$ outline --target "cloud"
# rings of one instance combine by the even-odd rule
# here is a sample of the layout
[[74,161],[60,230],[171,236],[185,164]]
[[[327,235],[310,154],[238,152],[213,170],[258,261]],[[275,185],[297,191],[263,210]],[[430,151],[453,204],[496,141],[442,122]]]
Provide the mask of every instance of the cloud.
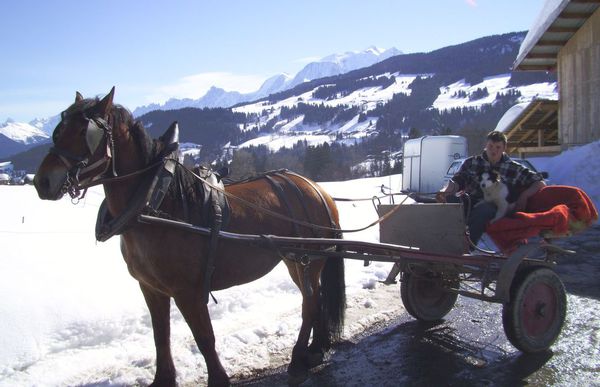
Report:
[[465,1],[469,6],[473,7],[477,7],[477,0],[465,0]]
[[171,98],[176,98],[180,99],[185,98],[197,99],[203,96],[213,86],[221,88],[227,91],[237,91],[241,93],[248,93],[258,90],[267,77],[254,74],[234,74],[227,72],[206,72],[183,77],[172,84],[161,86],[146,96],[147,102],[162,103]]

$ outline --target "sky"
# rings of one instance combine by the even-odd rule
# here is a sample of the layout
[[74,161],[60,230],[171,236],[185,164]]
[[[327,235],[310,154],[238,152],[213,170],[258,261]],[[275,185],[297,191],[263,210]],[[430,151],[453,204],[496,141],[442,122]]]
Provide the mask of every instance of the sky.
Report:
[[230,1],[202,1],[180,0],[151,2],[139,0],[108,0],[101,2],[70,0],[44,1],[43,0],[0,1],[0,53],[0,123],[9,118],[22,122],[56,115],[74,101],[75,90],[87,97],[105,94],[116,85],[115,101],[131,109],[151,103],[161,103],[171,98],[201,98],[213,84],[228,91],[250,92],[257,90],[266,78],[284,72],[293,75],[308,63],[331,54],[363,50],[372,45],[386,49],[395,47],[405,53],[426,52],[489,35],[529,30],[544,4],[544,0],[440,0],[432,1],[378,0]]

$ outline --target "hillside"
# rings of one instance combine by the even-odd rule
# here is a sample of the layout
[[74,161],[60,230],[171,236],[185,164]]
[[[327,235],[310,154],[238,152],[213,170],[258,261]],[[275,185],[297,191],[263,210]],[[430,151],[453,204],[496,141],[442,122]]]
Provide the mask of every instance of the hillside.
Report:
[[557,98],[555,74],[537,73],[513,73],[510,68],[526,33],[517,32],[486,37],[426,53],[397,55],[370,66],[339,75],[308,81],[288,90],[230,108],[187,108],[172,110],[155,110],[139,117],[151,134],[157,138],[174,120],[180,123],[181,141],[203,145],[200,157],[187,162],[224,164],[231,163],[238,177],[271,168],[290,168],[318,179],[335,180],[393,172],[394,160],[406,138],[429,134],[459,134],[468,137],[471,153],[479,151],[484,133],[494,128],[504,112],[516,103],[525,102],[537,97]]
[[[537,97],[556,98],[556,82],[553,74],[539,73],[512,73],[510,69],[525,33],[520,32],[487,37],[426,53],[398,55],[373,65],[344,74],[305,82],[293,88],[250,103],[241,104],[232,108],[233,115],[226,109],[214,113],[210,125],[199,124],[207,113],[203,110],[174,110],[160,113],[160,122],[150,113],[139,118],[158,132],[175,120],[179,120],[183,140],[192,142],[199,137],[211,139],[204,145],[201,162],[231,162],[243,170],[242,175],[272,167],[285,167],[299,170],[314,178],[329,179],[357,177],[371,174],[378,175],[395,163],[382,153],[401,149],[404,138],[427,134],[460,134],[469,138],[472,153],[481,149],[482,134],[494,128],[504,112],[516,103],[527,101]],[[325,161],[320,167],[330,173],[315,175],[306,165],[315,147]],[[369,156],[379,164],[373,171],[356,168]],[[184,115],[190,124],[180,121]]]

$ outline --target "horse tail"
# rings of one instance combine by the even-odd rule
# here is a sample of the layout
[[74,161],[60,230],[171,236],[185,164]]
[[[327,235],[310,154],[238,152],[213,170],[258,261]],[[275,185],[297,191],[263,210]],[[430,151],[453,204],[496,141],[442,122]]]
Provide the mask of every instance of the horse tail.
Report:
[[320,290],[321,294],[320,311],[320,320],[323,325],[323,332],[327,335],[326,342],[326,348],[333,342],[339,341],[343,332],[346,304],[344,268],[344,259],[339,257],[333,257],[327,259],[324,267],[321,273],[321,283]]

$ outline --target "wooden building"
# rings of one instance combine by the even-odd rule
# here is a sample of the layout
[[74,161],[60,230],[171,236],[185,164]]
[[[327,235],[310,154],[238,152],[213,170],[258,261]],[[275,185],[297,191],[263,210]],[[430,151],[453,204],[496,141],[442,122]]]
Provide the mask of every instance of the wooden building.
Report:
[[[522,44],[513,68],[516,70],[557,71],[559,97],[557,109],[557,140],[555,145],[543,144],[544,136],[551,134],[538,131],[539,146],[558,146],[563,149],[600,140],[600,0],[558,0],[546,2],[546,6],[552,9],[543,9],[535,25],[528,33]],[[518,142],[517,137],[524,134],[517,129],[510,133],[511,128],[507,128],[507,133],[514,143]],[[526,138],[534,138],[535,134],[529,133]],[[521,148],[532,148],[524,144]]]
[[524,158],[532,156],[541,156],[554,155],[561,152],[561,148],[558,136],[558,100],[535,99],[529,102],[517,104],[510,108],[499,121],[496,130],[504,132],[507,136],[507,153],[520,158]]

